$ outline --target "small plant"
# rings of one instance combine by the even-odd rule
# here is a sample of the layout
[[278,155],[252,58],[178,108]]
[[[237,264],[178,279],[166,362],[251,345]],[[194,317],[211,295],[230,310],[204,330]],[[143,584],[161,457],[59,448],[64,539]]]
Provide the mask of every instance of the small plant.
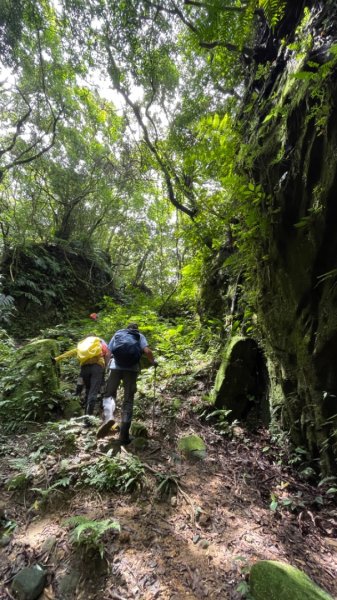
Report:
[[66,524],[73,528],[70,535],[70,540],[73,545],[81,549],[84,553],[93,552],[98,552],[102,559],[104,556],[104,536],[108,531],[119,532],[120,528],[118,521],[110,519],[98,521],[94,520],[91,520],[84,516],[77,516],[69,518],[64,522]]
[[31,472],[31,468],[32,466],[29,457],[24,457],[22,458],[15,458],[9,459],[9,464],[15,469],[19,472],[14,475],[7,480],[5,485],[7,490],[12,491],[21,491],[26,490],[29,486],[33,478]]
[[52,495],[58,494],[62,494],[64,492],[59,488],[65,488],[69,486],[71,479],[72,478],[68,476],[61,479],[57,481],[46,489],[32,487],[32,491],[36,491],[41,497],[43,505],[50,499]]
[[252,595],[250,593],[250,587],[247,581],[246,580],[242,580],[238,585],[236,588],[236,592],[240,594],[241,596],[247,600],[254,600]]
[[17,522],[16,521],[8,520],[0,520],[0,535],[8,535],[14,532],[17,526]]
[[179,476],[175,474],[165,473],[157,473],[156,476],[158,480],[158,484],[156,488],[156,492],[160,497],[164,499],[168,499],[172,496],[176,495],[179,487]]
[[164,402],[161,403],[162,408],[162,412],[166,415],[171,419],[172,419],[176,418],[177,414],[178,414],[181,407],[181,400],[178,398],[172,398],[171,402],[170,403]]
[[238,423],[237,420],[230,422],[227,417],[233,412],[229,409],[215,409],[205,417],[205,421],[209,421],[214,418],[216,421],[215,426],[223,436],[233,437],[234,433],[234,430]]
[[28,488],[32,480],[32,476],[26,473],[19,473],[13,477],[8,480],[6,484],[6,489],[10,491],[22,491]]
[[306,504],[302,496],[302,492],[298,492],[293,496],[287,495],[283,495],[281,491],[280,495],[274,494],[276,493],[271,493],[271,502],[269,506],[270,510],[275,511],[284,509],[292,512],[296,512],[300,509],[305,508]]
[[142,484],[141,483],[144,473],[144,468],[138,457],[129,455],[125,456],[119,456],[112,458],[108,456],[104,458],[95,464],[83,468],[82,472],[84,476],[84,484],[99,490],[115,490],[121,492],[128,492],[132,491]]
[[249,584],[246,579],[248,577],[251,565],[248,562],[247,558],[242,556],[238,556],[233,560],[238,561],[238,568],[242,578],[240,582],[236,588],[236,592],[240,594],[244,598],[247,600],[254,600],[250,593],[250,589]]
[[0,274],[0,323],[8,325],[13,317],[16,309],[14,303],[14,299],[12,296],[2,293],[2,280],[3,276]]
[[50,423],[40,432],[34,434],[32,435],[34,452],[29,457],[35,462],[40,462],[46,454],[57,453],[63,456],[67,456],[74,453],[76,450],[76,430],[73,425],[68,422],[66,424],[62,423]]

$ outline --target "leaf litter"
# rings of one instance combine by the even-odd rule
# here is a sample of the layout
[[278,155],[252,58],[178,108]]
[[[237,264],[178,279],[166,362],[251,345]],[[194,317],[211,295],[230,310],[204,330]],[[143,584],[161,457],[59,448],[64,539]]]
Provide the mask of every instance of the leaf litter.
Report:
[[[14,528],[9,543],[0,550],[0,599],[10,598],[10,581],[21,568],[38,563],[48,571],[47,586],[41,599],[81,599],[150,600],[158,598],[165,600],[241,599],[240,583],[247,580],[250,566],[260,559],[274,559],[289,563],[303,570],[319,585],[333,596],[337,596],[337,512],[334,496],[301,479],[293,468],[282,464],[268,432],[262,429],[253,433],[240,428],[232,438],[223,437],[216,429],[187,408],[189,397],[173,420],[157,413],[154,430],[145,449],[135,450],[132,444],[120,452],[126,460],[139,461],[144,471],[141,482],[125,492],[106,491],[80,485],[84,467],[96,465],[115,447],[107,437],[96,444],[95,429],[85,429],[82,422],[68,424],[76,438],[76,451],[65,458],[52,448],[41,463],[30,465],[28,459],[32,452],[31,435],[1,436],[2,460],[0,504],[6,510],[1,523],[14,523]],[[104,560],[94,555],[81,556],[71,544],[66,519],[80,515],[96,520],[116,519],[122,532],[107,532],[104,541]],[[178,451],[178,442],[182,435],[200,435],[208,451],[203,459],[188,459]],[[25,470],[31,477],[26,488],[8,490],[8,483],[25,459]],[[69,485],[54,488],[49,498],[48,493],[57,476],[70,479]],[[47,490],[46,501],[43,495],[31,492],[32,487]],[[74,583],[65,588],[66,577]],[[151,430],[150,418],[144,424]]]

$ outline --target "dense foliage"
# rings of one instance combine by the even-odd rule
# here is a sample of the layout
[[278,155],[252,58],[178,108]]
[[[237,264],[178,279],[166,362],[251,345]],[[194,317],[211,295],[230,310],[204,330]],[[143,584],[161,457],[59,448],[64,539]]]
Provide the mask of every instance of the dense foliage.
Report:
[[[16,309],[33,320],[30,308],[46,306],[53,324],[73,315],[76,301],[81,313],[104,308],[107,328],[117,325],[119,311],[132,306],[130,312],[161,347],[159,317],[179,317],[172,325],[185,335],[171,338],[183,353],[195,339],[185,328],[191,313],[198,311],[204,325],[197,338],[208,348],[208,337],[220,331],[224,341],[235,333],[254,336],[272,364],[268,379],[282,380],[286,423],[296,444],[303,444],[316,461],[331,469],[335,454],[334,415],[331,407],[321,409],[327,398],[334,398],[337,386],[333,373],[324,378],[310,361],[314,355],[326,355],[337,344],[331,332],[335,326],[334,306],[335,248],[331,230],[335,215],[330,197],[334,179],[333,87],[337,61],[332,1],[316,6],[311,1],[255,0],[181,0],[173,3],[167,0],[86,0],[31,0],[27,2],[6,2],[0,18],[0,45],[5,78],[1,81],[0,172],[0,246],[4,276],[1,280],[0,317],[2,324],[13,323]],[[81,294],[81,275],[76,289],[71,287],[70,252],[90,262],[84,296],[91,294],[93,269],[98,265],[104,273],[97,298],[93,292],[86,305]],[[331,169],[319,171],[323,149],[331,159]],[[311,294],[315,301],[300,315]],[[136,301],[145,293],[139,316]],[[306,250],[313,264],[302,262]],[[20,322],[23,335],[32,331]],[[117,318],[109,323],[109,309]],[[65,259],[59,262],[51,248]],[[281,308],[274,297],[283,299]],[[69,297],[74,303],[68,312]]]
[[[106,250],[112,257],[114,279],[122,286],[126,283],[143,286],[162,296],[173,293],[181,281],[182,266],[198,280],[202,258],[224,243],[224,229],[229,231],[232,218],[239,215],[237,188],[244,203],[247,180],[233,171],[241,139],[232,121],[240,106],[247,74],[257,68],[254,53],[259,44],[261,24],[273,26],[282,13],[283,4],[274,2],[212,3],[183,2],[180,6],[165,2],[85,2],[67,1],[62,2],[20,3],[15,5],[15,23],[10,10],[4,15],[1,36],[4,63],[8,76],[2,83],[1,198],[1,239],[3,256],[14,263],[16,248],[38,243],[74,244],[84,250]],[[232,207],[232,194],[237,199]]]

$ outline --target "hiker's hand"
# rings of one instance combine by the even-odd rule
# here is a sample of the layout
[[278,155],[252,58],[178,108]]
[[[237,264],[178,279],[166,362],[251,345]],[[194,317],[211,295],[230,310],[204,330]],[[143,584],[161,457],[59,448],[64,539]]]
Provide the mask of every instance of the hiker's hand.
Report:
[[158,367],[158,363],[155,359],[152,364],[156,369]]

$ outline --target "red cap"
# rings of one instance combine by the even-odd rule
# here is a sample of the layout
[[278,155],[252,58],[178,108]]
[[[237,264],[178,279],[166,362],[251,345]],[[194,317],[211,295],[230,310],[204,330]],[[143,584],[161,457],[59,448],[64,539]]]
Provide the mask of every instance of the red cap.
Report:
[[91,313],[89,316],[92,320],[96,321],[98,317],[97,313]]

